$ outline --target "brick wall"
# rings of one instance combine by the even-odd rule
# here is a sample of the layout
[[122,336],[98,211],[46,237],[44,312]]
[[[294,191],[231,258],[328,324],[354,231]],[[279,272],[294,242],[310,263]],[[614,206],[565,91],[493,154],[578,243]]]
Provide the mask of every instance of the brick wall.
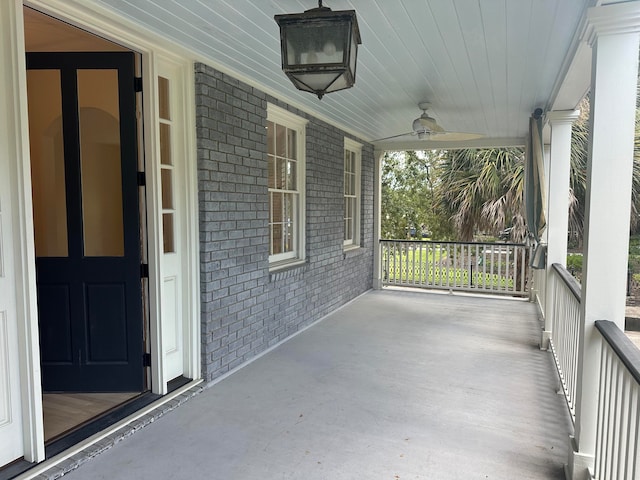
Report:
[[[372,147],[362,141],[362,180],[361,249],[343,252],[343,164],[344,132],[288,106],[256,89],[203,64],[195,66],[198,147],[203,378],[209,381],[237,366],[371,288],[373,271],[373,210],[374,164]],[[270,275],[268,265],[268,202],[267,187],[266,118],[267,103],[275,104],[309,120],[306,132],[306,265]]]

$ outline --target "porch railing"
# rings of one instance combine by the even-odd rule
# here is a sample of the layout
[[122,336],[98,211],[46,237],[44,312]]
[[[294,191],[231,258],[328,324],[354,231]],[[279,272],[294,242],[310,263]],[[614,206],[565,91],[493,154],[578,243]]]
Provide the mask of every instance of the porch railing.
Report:
[[440,289],[521,296],[528,296],[529,261],[530,247],[522,244],[463,242],[443,242],[403,240],[380,240],[382,285],[407,286],[434,289]]
[[543,318],[546,314],[544,310],[546,303],[546,269],[532,269],[532,273],[533,283],[531,290],[531,300],[538,303],[542,312]]
[[[632,480],[640,478],[640,351],[614,322],[602,320],[594,323],[601,337],[595,452],[593,475],[594,480]],[[580,321],[581,286],[562,265],[555,264],[549,267],[552,273],[548,280],[552,282],[552,299],[547,299],[548,314],[552,315],[552,328],[550,344],[571,416],[575,421]]]
[[610,321],[596,321],[596,327],[602,338],[597,428],[596,439],[594,478],[598,480],[618,479],[623,480],[632,480],[640,478],[640,450],[639,446],[640,418],[640,351],[627,337],[616,324]]
[[553,264],[550,269],[553,273],[551,277],[553,297],[552,304],[548,307],[552,312],[545,312],[552,315],[552,334],[550,340],[550,347],[553,354],[564,393],[572,419],[575,420],[575,406],[578,363],[581,287],[573,276],[561,264]]

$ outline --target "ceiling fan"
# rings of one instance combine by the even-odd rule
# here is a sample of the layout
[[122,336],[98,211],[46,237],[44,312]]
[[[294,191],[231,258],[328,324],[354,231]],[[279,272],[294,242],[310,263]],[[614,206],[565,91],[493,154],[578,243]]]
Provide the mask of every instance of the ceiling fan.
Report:
[[420,102],[417,107],[424,112],[412,122],[412,131],[374,140],[374,142],[392,139],[410,135],[415,136],[420,140],[426,139],[436,141],[460,141],[477,139],[482,137],[482,134],[459,132],[452,132],[444,130],[437,122],[434,118],[427,114],[427,111],[431,105],[429,102]]

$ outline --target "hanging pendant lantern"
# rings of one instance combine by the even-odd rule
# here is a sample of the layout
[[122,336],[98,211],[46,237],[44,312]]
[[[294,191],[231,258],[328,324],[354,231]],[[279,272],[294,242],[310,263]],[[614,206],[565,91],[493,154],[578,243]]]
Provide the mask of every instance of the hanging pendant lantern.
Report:
[[322,0],[319,0],[319,6],[300,14],[290,14],[278,15],[274,17],[280,28],[282,60],[282,68],[284,72],[298,89],[314,93],[321,99],[324,94],[352,87],[355,82],[357,54],[357,47],[361,42],[355,10],[332,12],[330,8],[322,6]]

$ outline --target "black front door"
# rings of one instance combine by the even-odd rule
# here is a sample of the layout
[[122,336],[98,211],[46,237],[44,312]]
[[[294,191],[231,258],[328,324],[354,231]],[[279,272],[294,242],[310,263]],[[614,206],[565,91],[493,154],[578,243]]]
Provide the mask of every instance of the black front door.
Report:
[[27,53],[27,71],[35,244],[42,374],[44,392],[73,391],[93,392],[142,391],[144,382],[142,305],[140,271],[140,243],[134,74],[134,55],[128,52],[86,53]]

